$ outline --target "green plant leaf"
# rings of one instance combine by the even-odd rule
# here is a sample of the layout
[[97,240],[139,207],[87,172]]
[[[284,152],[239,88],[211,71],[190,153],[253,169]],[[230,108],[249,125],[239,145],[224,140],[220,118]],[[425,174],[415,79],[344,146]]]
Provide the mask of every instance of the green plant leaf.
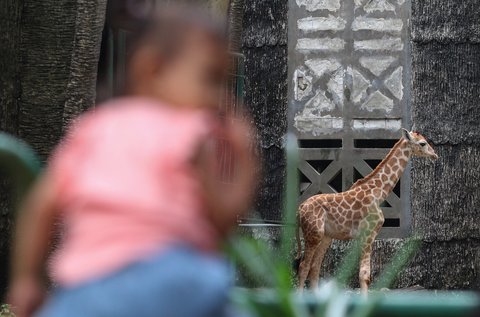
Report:
[[243,264],[256,281],[264,283],[267,286],[274,286],[278,283],[272,271],[275,267],[270,249],[261,241],[238,236],[237,238],[228,242],[226,246],[227,253],[233,258],[234,262]]
[[[287,136],[286,150],[287,156],[287,174],[283,213],[283,219],[284,225],[282,228],[282,233],[280,243],[280,257],[284,259],[289,259],[291,254],[293,238],[296,230],[296,220],[298,193],[298,168],[299,160],[297,140],[293,133],[289,133]],[[291,268],[289,265],[288,269],[291,273]]]
[[413,257],[418,250],[421,244],[421,240],[414,235],[406,240],[400,249],[394,255],[392,260],[383,271],[382,273],[376,281],[372,286],[372,290],[373,289],[389,288],[395,281],[399,274]]

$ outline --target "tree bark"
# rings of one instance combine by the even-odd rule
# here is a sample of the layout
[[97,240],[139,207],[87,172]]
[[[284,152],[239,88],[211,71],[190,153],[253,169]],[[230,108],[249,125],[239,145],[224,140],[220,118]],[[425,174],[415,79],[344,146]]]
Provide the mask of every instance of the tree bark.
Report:
[[287,31],[288,1],[270,0],[256,0],[254,1],[245,1],[245,8],[243,17],[243,46],[242,50],[246,58],[245,73],[245,105],[252,115],[258,132],[257,141],[260,146],[264,162],[259,195],[256,205],[256,211],[263,220],[281,221],[283,192],[285,173],[285,159],[283,139],[287,129]]
[[0,3],[0,44],[0,77],[0,130],[14,134],[17,134],[18,101],[20,94],[20,86],[18,81],[19,59],[18,51],[20,43],[20,26],[21,6],[18,0],[5,0]]
[[70,75],[67,87],[67,99],[64,106],[63,117],[63,125],[64,129],[82,112],[94,105],[96,92],[96,87],[97,69],[100,51],[102,32],[104,24],[106,5],[107,0],[92,1],[90,0],[77,0],[77,12],[75,22],[75,37],[70,67]]
[[[18,130],[18,115],[20,91],[20,86],[18,78],[19,64],[20,61],[18,52],[20,44],[20,28],[21,6],[18,0],[7,0],[0,2],[0,105],[0,130],[13,134],[17,134]],[[5,171],[0,169],[0,299],[7,283],[8,257],[8,253],[10,242],[10,235],[12,224],[12,213],[11,188],[9,180],[6,176]]]
[[411,267],[411,271],[416,275],[423,277],[424,285],[431,288],[463,288],[476,289],[480,288],[480,174],[479,166],[480,144],[480,107],[480,8],[476,0],[457,1],[447,0],[438,0],[426,1],[417,0],[412,2],[412,118],[414,128],[429,138],[440,158],[433,164],[420,159],[413,162],[411,191],[413,219],[413,230],[422,235],[424,240],[420,254]]
[[[104,23],[106,0],[68,0],[60,2],[53,0],[46,1],[26,0],[7,0],[0,3],[0,34],[1,39],[0,54],[0,128],[22,138],[36,150],[44,162],[63,134],[67,124],[82,111],[92,106],[95,99],[95,86],[101,33]],[[0,222],[1,235],[0,240],[0,295],[4,290],[6,285],[8,257],[8,238],[11,232],[13,210],[10,195],[1,197]]]

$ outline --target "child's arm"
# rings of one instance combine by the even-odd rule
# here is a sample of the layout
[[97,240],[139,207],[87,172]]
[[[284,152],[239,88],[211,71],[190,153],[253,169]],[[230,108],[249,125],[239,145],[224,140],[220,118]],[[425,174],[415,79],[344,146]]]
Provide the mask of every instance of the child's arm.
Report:
[[246,213],[253,202],[254,197],[257,185],[256,175],[258,166],[257,159],[248,145],[253,141],[249,139],[253,130],[246,123],[239,121],[233,121],[223,127],[223,136],[230,148],[235,165],[234,179],[227,183],[221,182],[219,173],[218,162],[215,151],[207,146],[202,147],[197,164],[200,177],[204,187],[203,193],[209,215],[216,228],[222,236],[227,235],[237,221],[237,217]]
[[44,174],[36,183],[26,199],[18,214],[14,243],[11,273],[11,282],[7,300],[12,306],[17,317],[27,317],[32,315],[42,302],[44,295],[42,280],[42,276],[46,257],[49,249],[54,227],[56,194],[54,185],[51,178],[48,174]]

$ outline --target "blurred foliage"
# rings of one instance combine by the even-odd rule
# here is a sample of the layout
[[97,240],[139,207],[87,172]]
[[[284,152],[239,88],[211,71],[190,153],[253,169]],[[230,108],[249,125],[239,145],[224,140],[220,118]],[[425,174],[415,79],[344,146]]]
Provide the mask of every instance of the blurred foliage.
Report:
[[0,317],[15,317],[15,316],[11,310],[10,306],[6,304],[2,304],[0,307]]

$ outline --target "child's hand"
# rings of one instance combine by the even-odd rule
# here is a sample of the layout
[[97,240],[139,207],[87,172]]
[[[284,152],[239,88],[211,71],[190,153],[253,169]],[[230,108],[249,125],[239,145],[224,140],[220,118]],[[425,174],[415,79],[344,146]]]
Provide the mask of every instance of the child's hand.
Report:
[[7,301],[11,306],[16,317],[29,317],[33,315],[42,303],[45,297],[45,292],[40,282],[35,278],[31,277],[21,277],[23,278],[18,278],[12,281],[7,297]]
[[257,187],[259,168],[258,159],[255,153],[254,128],[245,120],[237,120],[233,119],[226,125],[225,132],[225,137],[232,153],[234,168],[230,191],[230,199],[234,200],[238,217],[246,213],[252,205]]
[[16,229],[15,241],[12,254],[11,277],[11,281],[7,299],[17,317],[27,317],[32,316],[42,303],[46,293],[41,278],[44,267],[44,262],[50,246],[51,237],[54,230],[54,223],[56,211],[56,205],[58,190],[58,186],[49,173],[45,173],[36,182],[24,201],[18,213]]

